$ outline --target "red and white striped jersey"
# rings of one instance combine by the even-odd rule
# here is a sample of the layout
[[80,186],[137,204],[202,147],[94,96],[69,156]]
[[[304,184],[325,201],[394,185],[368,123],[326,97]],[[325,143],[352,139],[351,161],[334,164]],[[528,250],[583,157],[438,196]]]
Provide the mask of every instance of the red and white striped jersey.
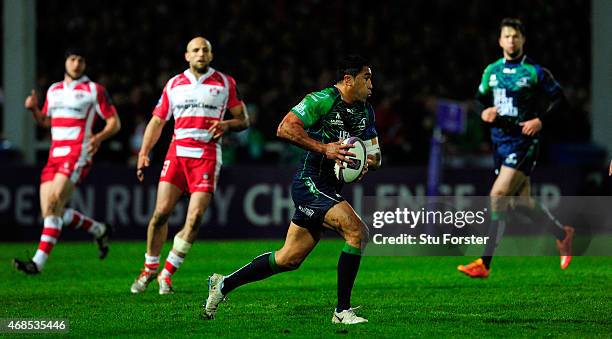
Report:
[[242,100],[238,99],[235,80],[230,76],[209,67],[208,71],[197,80],[194,75],[189,69],[175,76],[168,81],[153,114],[164,120],[169,120],[172,115],[175,121],[173,143],[170,147],[176,146],[176,154],[180,157],[200,158],[221,160],[220,140],[211,141],[212,136],[208,129],[214,121],[222,121],[226,110],[242,104]]
[[106,120],[117,112],[104,87],[90,80],[86,75],[76,80],[68,83],[64,81],[55,83],[48,89],[42,112],[51,119],[51,134],[52,142],[50,152],[50,157],[58,157],[78,154],[87,157],[86,146],[90,139],[92,134],[91,130],[96,118],[96,113]]

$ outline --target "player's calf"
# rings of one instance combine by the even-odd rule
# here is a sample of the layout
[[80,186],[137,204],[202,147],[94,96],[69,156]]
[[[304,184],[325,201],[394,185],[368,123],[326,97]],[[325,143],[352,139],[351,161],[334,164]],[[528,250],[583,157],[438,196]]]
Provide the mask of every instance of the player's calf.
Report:
[[282,249],[277,252],[272,252],[270,255],[274,256],[274,263],[277,271],[282,272],[297,270],[303,262],[305,258],[301,255],[297,253],[291,253],[283,252]]
[[283,258],[282,266],[278,263],[274,252],[267,252],[255,258],[250,262],[228,276],[224,276],[216,273],[210,276],[208,282],[208,288],[209,294],[206,302],[202,305],[203,309],[202,314],[203,318],[208,319],[214,319],[218,304],[223,301],[225,296],[232,291],[240,286],[267,278],[278,273],[294,270],[300,265],[303,260],[302,256],[297,257],[289,256],[279,256],[279,260]]
[[358,248],[362,251],[364,250],[369,240],[369,231],[366,225],[359,221],[359,226],[351,229],[344,231],[344,238],[347,244],[353,247]]

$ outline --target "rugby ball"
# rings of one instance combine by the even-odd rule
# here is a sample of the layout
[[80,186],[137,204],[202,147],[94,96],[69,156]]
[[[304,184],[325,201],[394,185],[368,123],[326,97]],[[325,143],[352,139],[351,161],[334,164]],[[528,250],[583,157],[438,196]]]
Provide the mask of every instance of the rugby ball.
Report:
[[366,147],[364,143],[360,138],[355,137],[351,137],[342,141],[342,145],[351,144],[355,147],[346,150],[356,155],[353,157],[346,157],[352,161],[352,163],[342,162],[343,169],[337,162],[334,166],[334,171],[337,179],[345,183],[351,183],[355,181],[360,177],[366,162]]

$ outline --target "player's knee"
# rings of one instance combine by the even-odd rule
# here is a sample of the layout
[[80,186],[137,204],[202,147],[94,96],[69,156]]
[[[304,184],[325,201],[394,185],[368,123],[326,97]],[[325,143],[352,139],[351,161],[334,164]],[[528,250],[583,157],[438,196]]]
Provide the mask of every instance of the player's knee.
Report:
[[509,192],[509,190],[508,189],[500,188],[493,188],[490,193],[490,197],[503,197],[508,196]]
[[361,235],[357,234],[349,234],[345,233],[345,242],[354,247],[359,248],[361,247],[362,238]]
[[355,222],[355,226],[344,230],[344,237],[346,242],[350,245],[357,248],[363,248],[367,243],[369,239],[368,228],[364,223],[359,220]]
[[157,214],[170,215],[172,212],[174,205],[169,202],[163,202],[159,203],[159,201],[155,208],[155,213]]
[[360,241],[362,250],[365,247],[369,241],[370,238],[369,229],[366,224],[362,223],[361,236]]
[[348,237],[345,239],[346,243],[353,247],[364,249],[368,242],[368,238],[364,236],[356,236],[354,237]]

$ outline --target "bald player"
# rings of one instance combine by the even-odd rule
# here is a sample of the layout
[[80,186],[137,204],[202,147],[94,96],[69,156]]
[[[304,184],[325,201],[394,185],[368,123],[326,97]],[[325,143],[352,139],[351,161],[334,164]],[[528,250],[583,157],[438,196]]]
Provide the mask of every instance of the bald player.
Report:
[[[233,78],[210,67],[213,56],[211,43],[203,37],[196,37],[188,43],[184,56],[189,65],[188,69],[170,79],[167,83],[147,125],[138,157],[136,177],[142,182],[144,178],[144,169],[150,165],[149,153],[157,142],[166,123],[172,116],[175,120],[174,134],[161,170],[157,193],[156,207],[148,225],[146,250],[144,268],[131,287],[131,293],[142,293],[156,277],[159,284],[159,294],[173,294],[171,277],[181,265],[196,239],[201,220],[212,199],[218,180],[221,163],[221,137],[229,131],[238,131],[246,129],[249,123],[246,107],[237,94],[236,83]],[[189,195],[188,209],[184,225],[174,238],[173,246],[167,257],[163,270],[157,275],[160,259],[160,253],[168,232],[168,219],[182,194]],[[231,119],[224,120],[226,109],[233,115]]]

